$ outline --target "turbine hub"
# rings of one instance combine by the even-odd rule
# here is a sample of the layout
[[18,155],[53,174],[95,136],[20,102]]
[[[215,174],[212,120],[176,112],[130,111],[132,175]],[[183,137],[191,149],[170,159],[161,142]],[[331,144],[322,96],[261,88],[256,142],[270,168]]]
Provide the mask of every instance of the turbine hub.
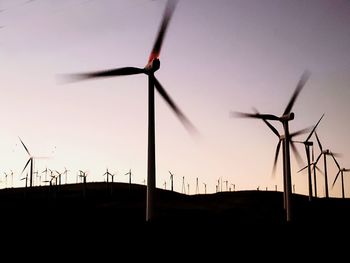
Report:
[[293,114],[295,113],[292,112],[288,113],[284,115],[279,119],[282,121],[287,121],[294,120],[295,115]]
[[155,71],[159,70],[160,66],[160,60],[157,58],[154,59],[146,65],[145,69],[147,74],[157,72]]
[[313,142],[312,141],[308,141],[304,143],[306,144],[305,145],[309,146],[313,146]]

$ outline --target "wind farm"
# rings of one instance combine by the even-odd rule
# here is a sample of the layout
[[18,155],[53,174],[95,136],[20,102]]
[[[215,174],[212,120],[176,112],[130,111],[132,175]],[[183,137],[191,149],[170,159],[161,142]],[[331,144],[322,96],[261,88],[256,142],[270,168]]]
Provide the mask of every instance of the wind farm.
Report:
[[171,221],[191,224],[200,220],[209,224],[224,222],[228,224],[260,223],[289,225],[295,223],[323,222],[350,219],[350,179],[347,175],[350,159],[349,125],[346,120],[350,107],[348,99],[350,39],[347,24],[350,20],[350,4],[322,0],[318,3],[275,3],[269,0],[263,5],[258,2],[223,1],[219,3],[204,0],[200,5],[194,1],[163,0],[155,1],[67,1],[50,5],[44,1],[32,1],[24,6],[20,0],[5,1],[0,14],[0,24],[7,24],[1,31],[1,53],[3,57],[2,90],[4,95],[1,102],[3,113],[0,155],[0,207],[8,214],[28,213],[41,215],[48,213],[57,219],[72,214],[78,221],[98,213],[107,221],[118,223],[131,222],[147,225]]

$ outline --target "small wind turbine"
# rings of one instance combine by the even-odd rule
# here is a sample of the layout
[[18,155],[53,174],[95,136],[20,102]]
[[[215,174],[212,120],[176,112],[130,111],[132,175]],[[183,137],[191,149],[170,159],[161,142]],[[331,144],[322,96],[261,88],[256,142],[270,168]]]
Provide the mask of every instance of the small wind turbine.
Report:
[[132,177],[131,169],[129,169],[129,173],[128,171],[125,175],[129,175],[129,186],[131,186],[131,175]]
[[171,191],[173,191],[173,179],[174,175],[169,171],[171,183]]
[[5,188],[7,188],[7,179],[8,175],[5,171],[4,173],[5,177]]
[[44,171],[41,172],[44,173],[45,173],[45,179],[43,180],[47,181],[47,173],[48,171],[47,166]]
[[345,198],[344,183],[343,173],[346,172],[350,172],[350,169],[342,168],[341,168],[339,164],[333,155],[332,153],[331,155],[333,158],[338,168],[338,172],[332,185],[332,189],[333,188],[339,176],[340,173],[341,179],[342,195],[343,200]]
[[189,188],[190,186],[188,182],[187,186],[188,190],[188,194],[189,196],[190,192]]
[[30,162],[30,171],[29,176],[30,174],[29,181],[29,186],[32,187],[33,185],[33,176],[34,162],[34,158],[37,159],[46,159],[46,157],[36,157],[32,156],[27,148],[23,142],[20,137],[18,137],[24,148],[28,154],[29,156],[29,158],[27,162],[22,171],[22,174],[27,167]]
[[233,187],[233,191],[235,191],[235,184],[231,184]]
[[182,178],[182,193],[185,194],[186,194],[185,186],[184,175]]
[[199,194],[199,189],[198,180],[198,176],[196,179],[196,194]]
[[166,189],[166,181],[165,180],[163,184],[165,191]]
[[146,221],[151,221],[154,217],[156,178],[155,147],[155,111],[154,88],[158,91],[161,96],[183,124],[190,132],[196,132],[196,129],[186,116],[182,112],[157,79],[154,74],[160,67],[159,57],[164,37],[166,33],[168,25],[176,6],[177,0],[168,0],[161,25],[147,64],[144,68],[128,67],[112,69],[94,72],[78,74],[71,74],[67,80],[74,81],[78,81],[82,80],[100,78],[120,76],[140,74],[146,74],[148,77],[148,154],[147,182],[146,211]]
[[71,170],[67,170],[65,166],[64,168],[65,169],[64,172],[63,171],[62,175],[65,175],[65,184],[69,183],[68,182],[67,180],[68,172]]
[[205,183],[203,183],[204,187],[204,193],[207,194],[207,184]]
[[328,184],[327,169],[327,160],[326,156],[328,155],[335,156],[339,156],[339,154],[333,153],[328,149],[324,150],[323,149],[322,145],[317,134],[317,132],[315,132],[316,138],[321,152],[317,159],[316,158],[315,164],[316,166],[318,162],[322,155],[324,156],[324,168],[325,186],[325,197],[328,198],[329,196]]
[[108,168],[106,168],[106,172],[102,175],[105,176],[106,176],[106,181],[108,186],[109,181],[109,177],[111,174],[108,170]]
[[226,191],[228,191],[228,180],[224,180],[224,182],[226,186]]
[[[318,125],[322,119],[324,115],[325,114],[323,114],[312,130],[308,136],[305,141],[295,141],[295,142],[304,144],[305,148],[306,155],[308,164],[308,179],[309,197],[309,201],[313,200],[312,199],[313,194],[312,191],[312,179],[311,170],[310,151],[310,147],[313,147],[313,142],[309,140],[315,131]],[[315,183],[316,185],[316,182]]]

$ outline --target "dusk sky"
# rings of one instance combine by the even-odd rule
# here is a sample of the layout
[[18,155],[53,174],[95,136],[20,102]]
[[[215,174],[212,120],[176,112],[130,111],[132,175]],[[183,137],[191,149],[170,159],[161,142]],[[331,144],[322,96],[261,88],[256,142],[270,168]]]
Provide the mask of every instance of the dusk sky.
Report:
[[[161,67],[155,75],[179,106],[199,130],[200,136],[192,138],[160,96],[156,94],[156,169],[157,187],[162,188],[165,180],[169,189],[169,169],[174,175],[175,190],[181,192],[182,175],[190,186],[190,194],[195,193],[196,176],[200,183],[200,192],[204,192],[203,183],[208,184],[208,192],[215,192],[215,185],[219,177],[236,185],[237,190],[275,188],[282,190],[282,154],[279,160],[275,179],[271,175],[274,153],[278,139],[261,120],[230,118],[230,111],[252,112],[252,106],[263,112],[281,116],[304,70],[310,70],[311,76],[294,105],[295,120],[290,122],[290,130],[294,131],[314,125],[324,112],[325,116],[319,126],[318,133],[324,148],[344,155],[337,159],[342,167],[350,168],[350,123],[350,0],[217,0],[181,0],[178,4],[168,29],[160,56]],[[147,176],[147,76],[139,75],[86,81],[62,85],[56,80],[59,74],[99,70],[129,66],[145,67],[154,42],[165,6],[166,0],[60,0],[0,0],[0,81],[1,85],[0,178],[4,180],[3,173],[13,170],[15,174],[14,182],[15,186],[23,186],[20,173],[29,157],[18,140],[19,135],[34,156],[50,156],[49,160],[36,160],[36,169],[42,172],[46,167],[61,171],[69,169],[69,182],[74,182],[78,169],[89,171],[88,181],[102,181],[106,167],[117,173],[115,181],[128,182],[127,172],[132,169],[133,182],[141,184]],[[307,173],[295,174],[300,167],[292,156],[292,181],[298,193],[307,194]],[[328,161],[330,187],[338,170],[330,157]],[[324,196],[324,177],[318,174],[318,196]],[[344,174],[346,195],[350,197],[350,174]],[[341,197],[339,181],[329,195]],[[304,147],[298,146],[299,151],[306,163]],[[274,124],[282,134],[281,123]],[[318,166],[323,170],[323,159]],[[320,151],[316,145],[316,157]]]

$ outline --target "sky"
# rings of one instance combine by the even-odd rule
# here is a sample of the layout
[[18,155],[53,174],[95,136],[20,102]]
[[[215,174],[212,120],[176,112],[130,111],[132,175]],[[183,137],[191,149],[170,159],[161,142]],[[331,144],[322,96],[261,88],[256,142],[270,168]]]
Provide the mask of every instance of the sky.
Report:
[[[262,112],[281,116],[304,70],[310,70],[311,76],[294,105],[295,120],[290,122],[290,130],[294,131],[314,125],[324,112],[325,116],[319,126],[318,133],[324,148],[343,155],[338,160],[342,167],[350,168],[350,151],[348,114],[350,110],[350,1],[340,0],[281,1],[275,0],[185,0],[178,3],[163,44],[160,58],[161,66],[155,76],[201,133],[196,138],[189,134],[160,96],[156,94],[156,169],[157,187],[170,186],[170,170],[174,175],[174,189],[181,193],[182,176],[190,187],[190,193],[194,195],[197,176],[201,194],[206,183],[208,192],[213,192],[218,179],[234,184],[237,190],[274,189],[275,185],[282,191],[281,157],[278,163],[276,177],[271,176],[274,153],[278,139],[261,120],[230,118],[230,111],[251,112],[254,106]],[[88,171],[88,181],[103,181],[106,168],[116,173],[115,181],[128,182],[127,172],[132,169],[132,182],[142,184],[147,172],[147,76],[140,75],[94,80],[62,85],[56,80],[59,74],[72,73],[130,66],[145,67],[154,42],[166,3],[162,0],[58,0],[0,0],[0,111],[0,172],[1,188],[5,187],[4,172],[14,171],[14,186],[23,186],[21,171],[29,157],[17,138],[22,139],[33,156],[50,157],[36,160],[35,169],[42,172],[46,167],[63,172],[65,166],[69,171],[68,182],[75,183],[77,170]],[[307,194],[307,173],[295,173],[301,168],[292,155],[292,181],[298,194]],[[340,182],[330,189],[337,170],[333,161],[328,158],[330,196],[341,197]],[[318,196],[324,196],[324,177],[318,174]],[[350,196],[350,174],[345,174],[345,195]],[[298,146],[300,153],[306,162],[304,147]],[[281,123],[274,124],[282,134]],[[318,166],[323,170],[323,160]],[[316,157],[320,150],[316,146]]]

